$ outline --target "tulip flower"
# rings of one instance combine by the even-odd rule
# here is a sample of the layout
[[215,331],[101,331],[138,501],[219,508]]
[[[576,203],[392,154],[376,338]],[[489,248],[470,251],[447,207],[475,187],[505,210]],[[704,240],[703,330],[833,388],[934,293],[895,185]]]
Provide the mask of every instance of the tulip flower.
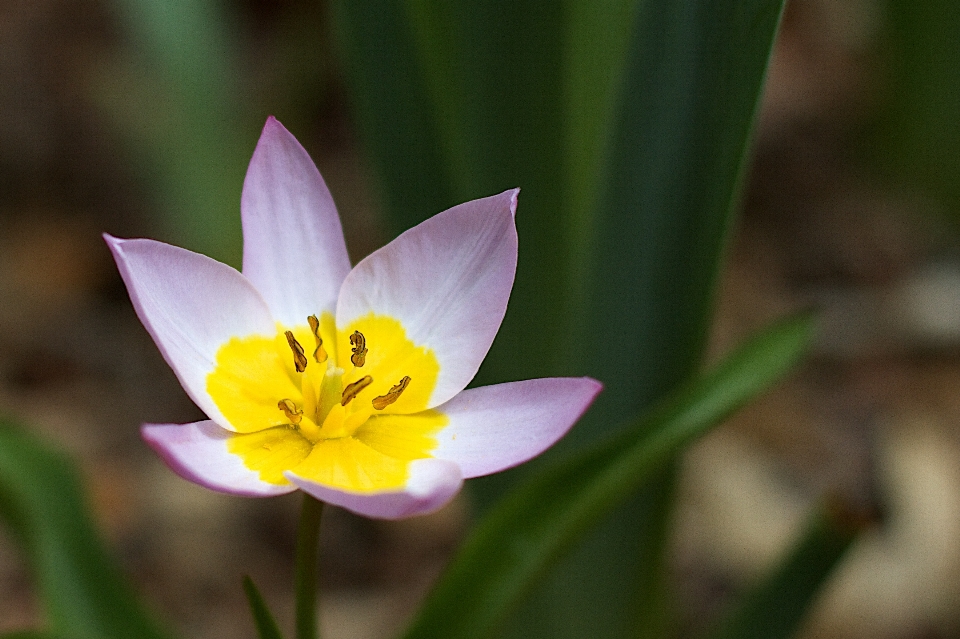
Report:
[[156,241],[106,237],[138,315],[189,396],[210,419],[190,424],[144,424],[141,434],[173,470],[185,478],[213,490],[245,496],[272,496],[300,489],[318,499],[370,517],[397,518],[430,512],[449,502],[466,479],[501,471],[538,455],[562,437],[592,402],[602,386],[590,378],[544,378],[468,389],[503,320],[514,279],[517,259],[516,190],[455,206],[410,229],[351,268],[334,200],[309,156],[292,135],[271,117],[265,126],[246,175],[241,200],[244,246],[242,272],[202,255]]

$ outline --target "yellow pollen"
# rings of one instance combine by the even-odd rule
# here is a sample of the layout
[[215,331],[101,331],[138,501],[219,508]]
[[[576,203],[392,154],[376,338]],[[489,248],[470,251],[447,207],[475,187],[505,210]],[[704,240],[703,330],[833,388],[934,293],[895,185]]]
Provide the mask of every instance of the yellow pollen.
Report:
[[314,359],[317,363],[321,363],[327,360],[328,355],[323,347],[323,341],[319,333],[320,324],[318,318],[314,315],[310,315],[307,319],[311,330],[316,339],[316,347],[313,354]]
[[295,338],[292,331],[286,330],[285,335],[288,343],[293,353],[296,371],[300,373],[304,372],[308,362],[305,356],[303,348]]
[[367,353],[366,340],[363,334],[358,331],[355,331],[349,338],[353,354],[351,357],[351,361],[355,367],[364,367],[365,359]]
[[343,391],[340,405],[345,406],[359,394],[360,392],[373,383],[373,378],[368,375],[346,386]]
[[288,399],[283,399],[278,402],[278,407],[285,415],[290,422],[295,425],[299,425],[302,419],[303,413],[303,409],[298,409],[292,400]]
[[397,400],[410,383],[411,379],[409,376],[404,376],[399,383],[391,387],[385,395],[379,396],[372,400],[373,407],[377,410],[382,410]]

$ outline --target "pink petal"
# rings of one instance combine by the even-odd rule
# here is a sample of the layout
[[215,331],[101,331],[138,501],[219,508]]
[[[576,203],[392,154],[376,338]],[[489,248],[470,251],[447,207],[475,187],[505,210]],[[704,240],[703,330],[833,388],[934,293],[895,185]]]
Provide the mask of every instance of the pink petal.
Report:
[[244,240],[243,273],[262,294],[275,318],[288,327],[304,324],[308,315],[334,312],[340,287],[350,267],[340,222],[333,199],[311,158],[294,137],[272,116],[267,121],[250,163],[243,187],[241,206]]
[[284,475],[301,489],[320,500],[346,509],[363,516],[384,519],[399,519],[433,512],[445,505],[459,492],[463,480],[459,468],[453,463],[435,459],[420,459],[410,462],[409,477],[405,490],[373,493],[360,493],[332,488],[288,472]]
[[602,388],[600,383],[590,378],[545,378],[496,385],[466,390],[435,410],[446,415],[451,422],[436,435],[438,445],[432,453],[435,457],[456,462],[466,479],[498,472],[522,463],[540,454],[561,438],[588,408]]
[[440,373],[427,407],[437,406],[457,394],[473,378],[492,343],[502,321],[513,282],[517,263],[517,237],[514,219],[518,189],[498,195],[465,203],[438,214],[406,232],[359,263],[345,279],[337,308],[337,325],[341,328],[369,313],[388,315],[400,321],[414,344],[432,349],[440,364]]
[[276,326],[264,301],[250,283],[237,271],[205,256],[159,242],[144,239],[124,240],[105,235],[138,316],[193,401],[213,420],[225,427],[230,426],[206,391],[206,377],[212,371],[217,351],[230,337],[257,334],[275,335]]
[[297,488],[292,485],[278,485],[262,481],[258,473],[246,467],[241,458],[228,451],[227,442],[234,434],[221,428],[211,421],[204,421],[184,425],[168,424],[147,424],[142,427],[142,436],[172,470],[187,480],[216,491],[242,496],[257,497],[271,496],[291,492]]

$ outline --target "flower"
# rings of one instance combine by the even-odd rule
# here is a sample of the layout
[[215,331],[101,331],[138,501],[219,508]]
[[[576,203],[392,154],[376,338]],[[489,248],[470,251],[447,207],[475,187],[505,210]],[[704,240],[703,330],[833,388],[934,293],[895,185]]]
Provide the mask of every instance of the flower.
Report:
[[497,472],[535,457],[558,440],[588,407],[602,386],[590,378],[535,379],[465,390],[488,351],[503,319],[517,266],[516,190],[458,205],[414,227],[351,269],[333,198],[307,153],[286,129],[271,116],[266,123],[246,175],[241,200],[244,245],[242,273],[205,256],[153,240],[106,237],[138,315],[187,393],[210,419],[190,424],[146,424],[141,434],[178,475],[211,489],[244,496],[271,496],[300,489],[321,500],[370,517],[397,518],[434,511],[452,499],[465,479]]

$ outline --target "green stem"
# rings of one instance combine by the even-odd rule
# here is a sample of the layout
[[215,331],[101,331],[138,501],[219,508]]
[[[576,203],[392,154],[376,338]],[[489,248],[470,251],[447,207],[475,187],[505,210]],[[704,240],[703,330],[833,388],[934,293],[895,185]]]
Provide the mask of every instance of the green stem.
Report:
[[322,502],[304,493],[301,515],[297,536],[295,577],[296,639],[318,639],[317,614],[316,610],[318,579],[319,530],[323,506]]

